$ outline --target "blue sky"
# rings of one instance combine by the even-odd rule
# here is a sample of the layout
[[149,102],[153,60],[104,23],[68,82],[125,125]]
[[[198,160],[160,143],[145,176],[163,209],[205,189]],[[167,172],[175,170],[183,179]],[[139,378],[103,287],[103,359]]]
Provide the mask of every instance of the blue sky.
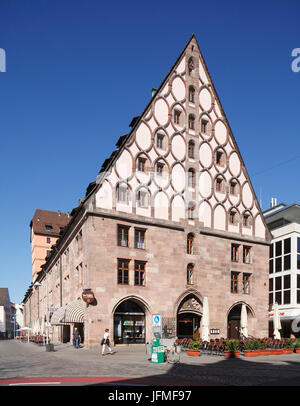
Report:
[[0,287],[8,287],[12,301],[21,302],[31,281],[31,255],[29,224],[36,208],[52,210],[71,211],[85,194],[86,186],[95,179],[103,161],[111,154],[119,137],[128,132],[131,119],[142,112],[151,97],[151,89],[159,85],[192,34],[195,34],[244,160],[257,195],[264,209],[268,208],[271,197],[287,203],[300,202],[298,171],[300,159],[299,108],[300,73],[291,71],[292,49],[300,47],[300,3],[296,1],[210,1],[190,0],[185,10],[183,1],[125,1],[101,2],[97,0],[0,0],[0,47],[6,51],[7,62],[6,73],[0,73],[1,229]]

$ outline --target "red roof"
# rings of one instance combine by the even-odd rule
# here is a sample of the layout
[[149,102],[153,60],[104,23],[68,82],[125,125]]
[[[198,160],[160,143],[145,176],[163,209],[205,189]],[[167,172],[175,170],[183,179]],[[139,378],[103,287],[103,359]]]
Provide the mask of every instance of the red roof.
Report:
[[31,221],[30,226],[35,234],[39,234],[59,237],[60,231],[70,222],[71,216],[65,213],[57,211],[55,212],[46,210],[36,209],[35,213]]

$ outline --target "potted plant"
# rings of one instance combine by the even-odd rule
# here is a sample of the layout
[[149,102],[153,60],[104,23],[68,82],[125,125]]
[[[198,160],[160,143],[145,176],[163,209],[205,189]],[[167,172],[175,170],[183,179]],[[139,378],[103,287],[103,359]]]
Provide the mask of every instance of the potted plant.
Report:
[[267,355],[271,355],[271,350],[272,349],[268,348],[268,342],[264,340],[261,342],[260,355],[267,356]]
[[284,348],[283,349],[283,353],[285,354],[289,354],[293,353],[294,349],[294,340],[290,338],[288,339],[286,339]]
[[295,349],[297,354],[298,353],[299,355],[300,351],[300,338],[298,338],[296,342]]
[[279,344],[279,343],[275,341],[272,345],[271,352],[272,355],[279,355],[283,353],[282,349],[280,349]]
[[255,353],[254,348],[254,341],[250,339],[251,340],[247,340],[244,345],[244,356],[246,357],[250,357],[257,356],[257,353]]
[[190,356],[200,356],[200,350],[202,347],[201,343],[199,341],[195,340],[193,341],[191,341],[189,345],[187,350],[187,354]]
[[226,340],[225,344],[225,348],[224,353],[226,358],[238,358],[240,355],[240,344],[238,340]]
[[253,351],[255,352],[256,356],[260,355],[261,343],[262,342],[258,339],[254,339],[253,346]]

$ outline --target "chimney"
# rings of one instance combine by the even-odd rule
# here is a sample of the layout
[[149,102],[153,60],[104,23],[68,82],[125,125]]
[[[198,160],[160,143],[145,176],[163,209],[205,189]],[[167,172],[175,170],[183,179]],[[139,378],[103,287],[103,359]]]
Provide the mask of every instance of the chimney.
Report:
[[276,206],[277,206],[277,198],[273,198],[272,196],[271,201],[270,207],[272,208]]

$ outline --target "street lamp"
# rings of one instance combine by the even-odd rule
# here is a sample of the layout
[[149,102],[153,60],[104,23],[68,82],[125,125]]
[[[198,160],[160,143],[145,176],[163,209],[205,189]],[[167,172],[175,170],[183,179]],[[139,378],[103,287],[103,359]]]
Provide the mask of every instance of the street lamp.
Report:
[[[49,343],[49,326],[48,309],[48,275],[46,272],[46,345],[50,344]],[[38,287],[43,286],[41,283],[35,281],[34,286]]]

